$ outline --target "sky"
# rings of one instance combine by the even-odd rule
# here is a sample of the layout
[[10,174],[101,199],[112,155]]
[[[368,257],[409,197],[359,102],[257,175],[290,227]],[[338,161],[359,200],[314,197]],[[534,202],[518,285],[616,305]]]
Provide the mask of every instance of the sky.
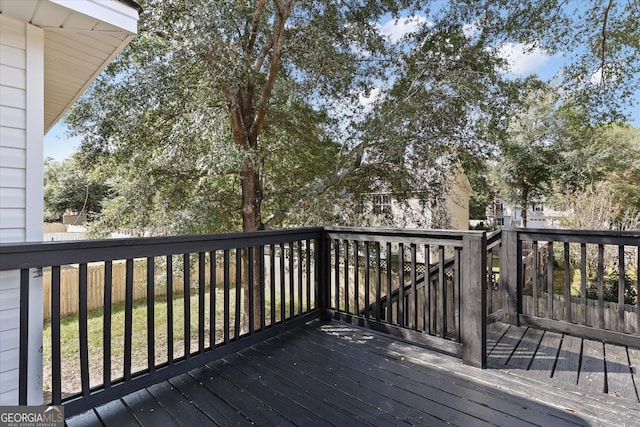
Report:
[[[511,68],[504,73],[519,76],[526,76],[536,73],[542,80],[549,80],[556,74],[563,64],[563,59],[560,55],[553,56],[538,48],[532,50],[519,43],[506,43],[500,49],[501,54],[508,62]],[[66,128],[61,120],[44,137],[44,159],[50,157],[56,160],[62,160],[70,156],[76,151],[80,141],[80,137],[71,138],[66,136]],[[415,30],[418,25],[428,21],[423,17],[417,16],[412,18],[390,19],[380,25],[380,31],[392,41],[397,41],[404,35]],[[640,108],[631,113],[630,124],[640,128]],[[362,99],[364,105],[372,100]],[[637,97],[640,98],[640,91]]]

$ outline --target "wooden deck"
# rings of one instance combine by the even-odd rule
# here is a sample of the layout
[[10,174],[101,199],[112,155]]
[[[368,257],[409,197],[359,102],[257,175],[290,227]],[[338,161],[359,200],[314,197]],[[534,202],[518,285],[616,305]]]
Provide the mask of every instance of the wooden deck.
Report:
[[500,369],[514,375],[576,390],[586,390],[622,398],[637,404],[639,400],[640,388],[640,349],[595,341],[538,329],[495,323],[488,328],[488,343],[487,347],[489,367]]
[[[573,389],[538,379],[523,380],[523,376],[511,374],[517,361],[528,366],[527,373],[546,373],[548,369],[536,368],[538,361],[551,364],[540,351],[542,339],[531,363],[525,363],[523,355],[532,350],[522,344],[507,349],[507,338],[513,334],[504,326],[501,332],[495,327],[490,328],[491,364],[505,369],[478,369],[462,364],[460,360],[361,329],[335,322],[329,323],[313,322],[302,327],[191,372],[142,390],[68,420],[68,426],[102,425],[122,427],[130,425],[160,426],[243,425],[350,425],[389,426],[393,425],[530,426],[640,425],[640,404],[630,399],[620,398],[583,385],[596,382],[589,375],[578,376]],[[588,366],[590,375],[604,372],[607,380],[619,365],[607,365],[606,372],[591,366],[590,345],[584,345],[582,371]],[[570,373],[571,365],[558,355],[551,379]]]

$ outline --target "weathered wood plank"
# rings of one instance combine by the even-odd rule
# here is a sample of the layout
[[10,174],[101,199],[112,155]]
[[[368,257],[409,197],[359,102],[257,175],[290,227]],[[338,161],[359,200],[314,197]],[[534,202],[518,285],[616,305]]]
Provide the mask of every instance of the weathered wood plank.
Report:
[[637,401],[637,397],[631,374],[631,371],[625,347],[609,344],[605,344],[605,352],[607,379],[607,393],[613,395]]
[[582,339],[568,335],[564,335],[553,374],[553,378],[554,382],[566,383],[576,385],[578,378],[578,373],[581,354],[582,343]]
[[507,363],[513,352],[526,332],[526,327],[518,327],[511,324],[498,343],[496,344],[491,352],[488,356],[488,362],[491,366],[498,367],[504,367]]
[[562,340],[562,335],[553,332],[545,331],[536,353],[531,364],[528,371],[531,376],[539,379],[546,380],[550,378],[553,372],[554,367],[556,363],[558,353]]
[[507,363],[507,369],[527,370],[535,355],[544,333],[544,331],[537,329],[529,328],[522,338],[518,346]]
[[604,348],[603,343],[589,340],[583,340],[583,347],[581,365],[578,381],[578,385],[586,389],[601,392],[605,392],[605,376],[604,353]]
[[636,389],[636,394],[640,402],[640,349],[630,347],[627,349],[630,362],[630,365]]
[[487,330],[487,353],[490,354],[493,349],[507,330],[509,326],[508,324],[500,322],[495,322],[488,325]]

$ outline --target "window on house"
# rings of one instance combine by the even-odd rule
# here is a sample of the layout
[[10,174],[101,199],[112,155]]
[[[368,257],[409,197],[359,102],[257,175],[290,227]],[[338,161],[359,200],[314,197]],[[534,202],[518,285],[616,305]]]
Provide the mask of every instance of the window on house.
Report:
[[363,201],[362,200],[358,200],[356,203],[355,210],[356,214],[364,214],[365,212],[365,205]]
[[372,206],[374,214],[386,214],[391,213],[391,203],[389,195],[374,195],[372,200],[374,205]]
[[540,203],[536,203],[532,205],[532,210],[535,212],[542,212],[544,209],[542,204]]

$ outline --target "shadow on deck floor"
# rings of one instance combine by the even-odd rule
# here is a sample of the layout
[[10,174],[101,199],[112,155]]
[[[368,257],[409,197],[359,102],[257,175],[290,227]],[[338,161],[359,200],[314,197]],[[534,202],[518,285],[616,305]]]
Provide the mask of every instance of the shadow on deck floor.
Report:
[[[483,370],[464,365],[460,360],[391,338],[337,322],[325,323],[313,322],[304,326],[188,373],[137,392],[67,420],[69,426],[101,425],[122,427],[129,425],[161,426],[250,425],[375,425],[379,426],[402,425],[438,426],[443,425],[478,426],[491,425],[515,426],[640,425],[640,404],[586,390],[580,393],[536,381],[529,382],[498,369]],[[496,341],[493,349],[501,348]]]

